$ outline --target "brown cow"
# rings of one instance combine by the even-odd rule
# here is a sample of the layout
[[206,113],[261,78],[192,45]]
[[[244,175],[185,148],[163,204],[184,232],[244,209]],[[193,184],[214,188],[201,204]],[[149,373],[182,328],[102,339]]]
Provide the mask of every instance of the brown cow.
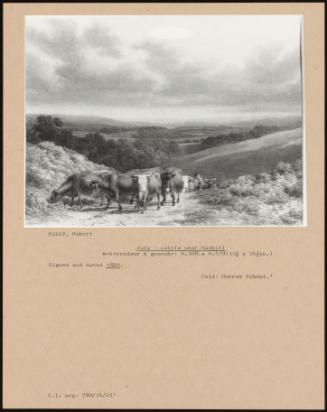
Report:
[[99,181],[97,178],[91,185],[93,189],[93,195],[97,195],[101,191],[106,193],[108,199],[107,208],[108,208],[110,201],[109,199],[114,198],[118,205],[119,211],[121,214],[122,209],[120,196],[129,194],[136,195],[138,201],[139,195],[139,187],[138,180],[137,176],[131,176],[124,174],[113,173],[105,176],[101,176]]
[[[49,199],[49,203],[54,203],[66,196],[71,197],[71,206],[73,206],[74,199],[77,197],[79,201],[81,207],[83,207],[82,199],[81,198],[81,194],[89,196],[93,194],[93,183],[96,181],[100,181],[100,177],[94,173],[86,172],[82,173],[76,173],[71,175],[60,185],[58,189],[53,190]],[[106,172],[107,174],[110,172]]]

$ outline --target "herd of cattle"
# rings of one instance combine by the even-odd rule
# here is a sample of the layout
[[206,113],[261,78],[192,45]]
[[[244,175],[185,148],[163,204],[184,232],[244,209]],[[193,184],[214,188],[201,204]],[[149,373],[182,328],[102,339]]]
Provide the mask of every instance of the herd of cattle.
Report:
[[166,202],[166,197],[169,193],[173,204],[180,202],[180,193],[216,186],[216,179],[207,179],[196,173],[192,176],[184,175],[181,169],[175,167],[171,167],[163,170],[159,169],[136,173],[135,172],[119,173],[115,171],[107,171],[96,174],[94,173],[76,173],[69,176],[59,188],[52,191],[49,201],[51,203],[55,202],[66,196],[71,197],[71,207],[76,197],[77,197],[82,208],[83,205],[81,195],[85,195],[95,197],[101,196],[106,198],[107,203],[105,208],[108,208],[112,200],[116,200],[120,213],[122,210],[121,202],[128,196],[128,200],[131,205],[135,202],[135,207],[143,213],[147,208],[147,204],[155,195],[157,200],[157,209]]

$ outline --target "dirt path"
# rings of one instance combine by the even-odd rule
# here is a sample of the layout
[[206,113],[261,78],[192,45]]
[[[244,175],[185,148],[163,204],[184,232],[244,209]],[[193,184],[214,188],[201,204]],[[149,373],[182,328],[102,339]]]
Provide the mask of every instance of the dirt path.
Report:
[[[224,191],[213,192],[206,190],[199,191],[183,194],[180,202],[173,207],[169,196],[166,205],[157,210],[157,204],[154,200],[148,205],[148,209],[142,214],[128,203],[122,203],[123,212],[119,213],[115,201],[107,211],[103,205],[92,203],[85,205],[81,210],[79,205],[72,206],[57,204],[49,207],[48,213],[33,217],[26,217],[26,227],[159,227],[212,226],[216,227],[249,226],[302,225],[302,200],[298,198],[290,198],[284,202],[265,203],[260,197],[249,196],[245,197],[235,197],[231,206],[224,206]],[[216,201],[221,198],[222,202]]]
[[123,203],[123,211],[120,215],[117,206],[114,202],[106,211],[103,206],[95,205],[89,206],[85,206],[81,209],[77,206],[66,206],[64,210],[54,209],[52,213],[46,218],[42,217],[42,221],[37,217],[27,219],[27,224],[33,226],[46,227],[90,227],[94,226],[99,227],[119,227],[124,226],[128,227],[161,226],[181,226],[212,225],[215,212],[213,208],[203,208],[203,205],[199,205],[199,198],[193,193],[183,194],[179,203],[173,206],[168,195],[168,202],[158,210],[154,200],[148,205],[148,209],[142,214],[131,205]]

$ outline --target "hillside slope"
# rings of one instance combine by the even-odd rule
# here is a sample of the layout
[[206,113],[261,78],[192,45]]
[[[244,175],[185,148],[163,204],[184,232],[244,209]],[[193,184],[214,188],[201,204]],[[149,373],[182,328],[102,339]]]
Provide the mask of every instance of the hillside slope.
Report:
[[209,177],[215,177],[219,180],[223,179],[236,177],[247,174],[255,174],[268,171],[274,168],[279,161],[289,162],[293,162],[297,159],[302,157],[302,128],[297,128],[292,130],[274,133],[255,139],[248,140],[243,142],[214,147],[201,151],[183,156],[174,158],[172,164],[182,168],[185,173],[190,174],[197,172]]
[[[49,205],[47,200],[54,189],[59,187],[70,174],[84,172],[97,173],[105,171],[114,170],[102,165],[96,164],[87,160],[84,156],[73,151],[56,145],[52,142],[43,142],[36,145],[27,143],[26,150],[25,202],[26,208],[25,207],[26,216],[33,216],[49,212]],[[60,202],[54,206],[60,208],[64,205]]]

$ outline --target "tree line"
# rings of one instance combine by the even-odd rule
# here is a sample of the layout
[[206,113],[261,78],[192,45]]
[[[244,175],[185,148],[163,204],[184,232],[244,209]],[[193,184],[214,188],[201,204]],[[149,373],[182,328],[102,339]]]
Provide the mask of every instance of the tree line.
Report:
[[106,139],[98,132],[90,132],[81,138],[73,135],[72,131],[64,127],[63,121],[59,118],[45,115],[40,115],[33,124],[28,127],[26,137],[28,142],[36,144],[43,141],[51,141],[60,146],[66,147],[84,155],[90,160],[114,168],[123,172],[137,168],[149,168],[158,166],[163,167],[167,164],[172,155],[176,155],[179,148],[176,142],[167,138],[155,138],[151,137],[151,133],[141,133],[131,141],[124,139],[115,140],[113,139]]
[[201,140],[201,148],[204,149],[229,143],[235,143],[240,142],[245,140],[259,138],[267,134],[276,132],[280,130],[284,130],[286,128],[281,128],[277,126],[256,125],[252,129],[248,131],[244,131],[236,133],[221,134],[217,136],[211,136]]

